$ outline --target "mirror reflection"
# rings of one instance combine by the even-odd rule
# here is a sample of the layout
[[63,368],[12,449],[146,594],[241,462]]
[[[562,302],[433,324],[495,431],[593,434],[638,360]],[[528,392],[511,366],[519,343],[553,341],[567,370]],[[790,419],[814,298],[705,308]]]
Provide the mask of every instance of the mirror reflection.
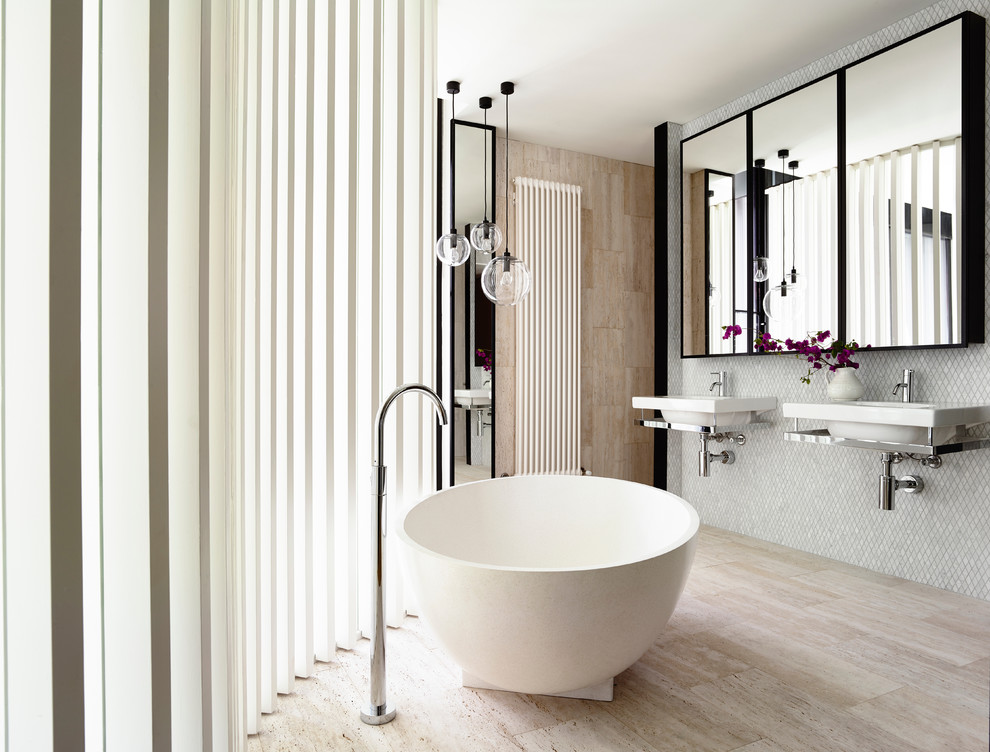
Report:
[[[452,438],[452,465],[455,484],[493,477],[494,460],[493,419],[494,367],[494,304],[481,292],[480,275],[492,254],[472,249],[468,261],[452,270],[453,351],[451,355],[454,409]],[[494,127],[456,120],[451,125],[453,205],[455,227],[469,237],[472,227],[483,220],[487,203],[489,218],[495,217],[494,194],[494,170],[495,158]]]
[[746,338],[723,340],[721,327],[734,322],[748,328],[748,279],[746,189],[746,118],[739,117],[682,143],[682,208],[683,212],[682,285],[683,314],[682,321],[682,352],[684,356],[746,352]]
[[850,337],[878,346],[962,344],[962,272],[959,225],[962,195],[957,188],[960,172],[962,117],[962,21],[958,20],[851,67],[847,73],[847,299],[847,330]]
[[756,285],[754,312],[758,331],[768,331],[776,338],[804,339],[808,333],[829,329],[835,333],[838,323],[838,161],[837,76],[832,76],[754,110],[753,117],[754,194],[755,256],[767,258],[768,280]]

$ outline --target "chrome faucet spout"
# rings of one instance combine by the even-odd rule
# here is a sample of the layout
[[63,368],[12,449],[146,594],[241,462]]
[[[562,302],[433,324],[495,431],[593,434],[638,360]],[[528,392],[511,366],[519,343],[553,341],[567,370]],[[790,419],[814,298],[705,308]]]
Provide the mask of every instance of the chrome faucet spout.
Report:
[[384,521],[386,510],[386,468],[383,463],[384,453],[384,426],[389,408],[398,397],[407,392],[418,392],[432,399],[441,425],[448,425],[447,413],[438,395],[432,389],[420,384],[405,384],[394,390],[381,405],[376,416],[376,441],[373,460],[376,500],[372,508],[372,524],[373,530],[372,557],[375,574],[373,581],[373,626],[370,674],[370,702],[361,712],[361,720],[370,725],[384,725],[395,718],[395,708],[386,702],[385,677],[384,573],[385,569],[384,540],[386,532]]
[[711,372],[711,375],[718,377],[709,387],[710,392],[714,391],[717,386],[718,388],[717,396],[723,397],[726,396],[727,371],[721,371],[719,372]]
[[900,389],[901,401],[907,403],[912,402],[914,397],[913,392],[913,369],[903,369],[902,382],[895,384],[892,394],[897,395]]

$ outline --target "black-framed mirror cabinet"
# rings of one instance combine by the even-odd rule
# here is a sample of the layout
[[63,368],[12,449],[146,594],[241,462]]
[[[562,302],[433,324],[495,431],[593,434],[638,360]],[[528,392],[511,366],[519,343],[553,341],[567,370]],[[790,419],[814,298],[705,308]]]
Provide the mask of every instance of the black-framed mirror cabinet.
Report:
[[[753,338],[766,331],[781,340],[827,329],[840,339],[855,339],[876,349],[961,347],[984,341],[985,169],[985,20],[967,11],[899,43],[853,63],[682,141],[682,358],[753,353]],[[740,325],[747,335],[723,340],[723,326]]]

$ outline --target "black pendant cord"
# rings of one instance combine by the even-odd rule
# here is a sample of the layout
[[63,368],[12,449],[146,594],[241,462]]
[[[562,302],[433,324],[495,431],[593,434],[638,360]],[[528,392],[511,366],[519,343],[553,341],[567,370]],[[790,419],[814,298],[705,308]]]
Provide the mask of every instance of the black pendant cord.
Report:
[[487,140],[488,135],[487,124],[487,108],[483,108],[484,116],[485,135],[484,162],[484,185],[483,189],[484,197],[484,221],[486,225],[489,223],[487,212],[488,208],[487,193],[487,189],[488,185],[487,180],[487,155],[488,151]]
[[505,98],[505,138],[506,142],[505,149],[505,229],[505,250],[503,255],[506,259],[505,263],[504,272],[509,272],[509,238],[510,208],[508,200],[509,190],[509,115],[508,98],[514,91],[514,84],[511,82],[502,82],[500,90]]
[[[786,182],[781,179],[781,219],[782,233],[781,242],[781,260],[782,280],[780,288],[782,298],[787,296],[786,253],[785,239],[786,235],[786,215],[784,191]],[[778,151],[778,155],[781,159],[781,172],[782,178],[786,176],[786,170],[785,161],[790,152],[786,149],[782,149]]]
[[796,266],[795,262],[796,258],[796,199],[795,195],[796,191],[796,170],[799,164],[796,160],[789,163],[789,166],[792,172],[791,190],[792,194],[792,259],[791,280],[793,285],[796,281]]
[[[449,206],[451,229],[450,234],[453,235],[457,234],[457,229],[455,223],[454,172],[453,138],[451,138],[450,149],[450,175]],[[451,97],[451,115],[450,119],[452,124],[456,117],[455,100],[455,96],[460,90],[460,82],[450,80],[447,84],[447,90]],[[453,127],[450,132],[453,133]]]

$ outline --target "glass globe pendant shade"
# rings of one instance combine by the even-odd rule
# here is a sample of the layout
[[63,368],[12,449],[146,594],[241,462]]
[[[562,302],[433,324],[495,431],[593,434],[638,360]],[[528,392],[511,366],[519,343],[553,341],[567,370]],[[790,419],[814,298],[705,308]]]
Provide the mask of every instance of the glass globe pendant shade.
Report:
[[472,247],[481,252],[488,253],[494,253],[502,243],[503,234],[500,228],[494,223],[487,220],[487,218],[482,222],[472,226],[470,236],[470,243]]
[[471,253],[471,247],[467,237],[452,230],[451,232],[440,237],[436,243],[435,249],[437,258],[444,264],[455,267],[461,265],[467,261]]
[[506,251],[503,256],[493,258],[485,267],[481,276],[481,283],[484,294],[496,305],[515,305],[521,302],[529,292],[531,283],[531,276],[527,266],[522,260],[512,256]]
[[765,295],[763,299],[763,309],[769,319],[778,323],[784,323],[793,322],[797,313],[797,291],[793,289],[788,282],[771,288]]

